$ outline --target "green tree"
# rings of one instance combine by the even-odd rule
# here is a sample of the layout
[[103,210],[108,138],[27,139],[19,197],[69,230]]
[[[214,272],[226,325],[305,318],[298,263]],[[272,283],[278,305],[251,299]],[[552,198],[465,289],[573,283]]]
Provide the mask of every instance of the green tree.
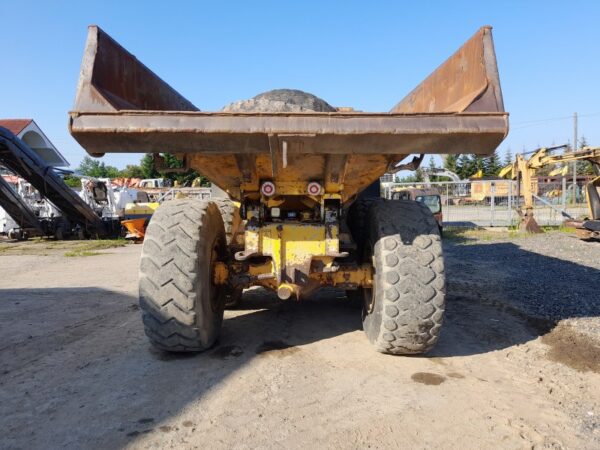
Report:
[[436,165],[433,157],[431,156],[429,159],[429,167],[427,168],[434,170],[432,169],[436,169]]
[[485,176],[486,164],[485,158],[479,155],[471,155],[471,157],[473,168],[473,172],[470,176],[474,175],[478,172],[481,171]]
[[472,175],[475,172],[473,162],[469,155],[465,154],[461,154],[457,160],[456,171],[457,175],[462,179],[466,179]]
[[[579,160],[577,163],[577,175],[594,175],[593,164],[588,161],[583,160]],[[587,139],[583,135],[579,141],[579,150],[587,146],[588,146]]]
[[457,173],[457,167],[458,155],[454,154],[449,154],[445,156],[444,164],[444,168],[452,172]]
[[500,160],[496,151],[484,161],[484,176],[497,176],[500,171],[502,167]]
[[105,175],[103,175],[103,177],[108,178],[117,178],[121,176],[120,174],[120,170],[115,167],[111,166],[104,166],[104,171]]
[[439,181],[437,176],[433,174],[435,170],[437,168],[433,157],[431,156],[429,159],[428,169],[430,181],[434,182]]
[[514,161],[513,155],[511,150],[510,147],[508,147],[505,153],[503,164],[505,166],[507,166],[513,163]]
[[[165,177],[170,179],[174,182],[176,181],[179,185],[184,186],[190,186],[195,179],[199,177],[199,174],[194,170],[190,169],[184,172],[168,172],[164,173]],[[172,168],[179,169],[183,167],[183,162],[178,159],[172,154],[166,153],[162,155],[165,160],[167,167]]]
[[[200,175],[196,171],[191,169],[184,172],[157,171],[154,166],[153,156],[150,154],[146,154],[142,159],[140,165],[143,178],[166,178],[183,186],[190,186],[196,178],[200,178],[201,185],[205,186],[209,184],[208,180],[204,177]],[[183,162],[178,159],[173,155],[168,153],[161,154],[165,161],[165,165],[169,168],[179,169],[183,167]]]
[[64,181],[66,185],[72,188],[80,188],[81,186],[81,179],[78,177],[74,175],[67,175],[64,177]]
[[105,163],[87,156],[85,156],[76,171],[82,175],[98,178],[115,178],[119,176],[119,170],[115,167],[111,166],[107,166]]
[[81,162],[79,166],[76,170],[83,175],[90,176],[100,176],[96,174],[101,173],[101,161],[94,159],[90,158],[92,157],[86,155]]
[[152,154],[145,154],[142,158],[140,163],[141,171],[142,178],[146,179],[159,178],[160,174],[155,168]]
[[396,182],[417,183],[423,182],[423,175],[421,169],[417,169],[415,172],[403,177],[396,177]]
[[121,177],[130,178],[144,178],[143,174],[143,170],[141,166],[139,165],[126,165],[125,169],[124,169],[120,171],[120,175]]

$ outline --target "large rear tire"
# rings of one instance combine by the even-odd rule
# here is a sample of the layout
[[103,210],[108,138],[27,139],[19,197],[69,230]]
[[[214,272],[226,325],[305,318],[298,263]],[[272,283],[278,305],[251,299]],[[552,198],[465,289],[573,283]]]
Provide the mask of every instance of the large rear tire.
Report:
[[[227,246],[235,245],[235,239],[241,225],[241,219],[238,207],[228,198],[213,198],[212,201],[216,203],[219,208],[223,220],[226,237]],[[238,288],[235,289],[227,288],[225,303],[225,309],[231,309],[238,305],[242,297],[243,290]]]
[[213,265],[224,257],[226,249],[226,239],[224,226],[218,206],[214,202],[191,199],[179,199],[163,203],[154,213],[147,228],[143,244],[140,268],[139,295],[145,332],[154,346],[166,351],[183,352],[203,351],[211,347],[218,338],[222,324],[225,299],[224,287],[213,284]]
[[[360,197],[351,206],[348,211],[347,223],[356,244],[355,259],[360,264],[370,257],[370,249],[366,249],[366,245],[368,240],[368,224],[369,212],[373,206],[384,201],[382,197]],[[360,287],[358,289],[346,291],[346,295],[351,305],[357,308],[362,308],[366,294],[364,288]]]
[[368,239],[368,227],[369,213],[374,206],[385,201],[383,198],[377,197],[366,197],[362,198],[358,198],[350,207],[348,213],[348,225],[354,240],[357,245],[357,258],[361,263],[365,257],[364,247]]
[[215,198],[211,200],[218,206],[223,220],[227,243],[227,246],[231,244],[240,226],[241,220],[239,212],[239,208],[235,205],[233,201],[227,198]]
[[363,313],[363,327],[369,339],[380,352],[394,354],[416,354],[425,352],[432,348],[439,338],[445,307],[445,276],[441,240],[437,224],[429,209],[418,202],[403,200],[392,200],[378,203],[371,208],[369,216],[369,240],[366,246],[371,249],[374,268],[373,289],[365,290],[365,299]]

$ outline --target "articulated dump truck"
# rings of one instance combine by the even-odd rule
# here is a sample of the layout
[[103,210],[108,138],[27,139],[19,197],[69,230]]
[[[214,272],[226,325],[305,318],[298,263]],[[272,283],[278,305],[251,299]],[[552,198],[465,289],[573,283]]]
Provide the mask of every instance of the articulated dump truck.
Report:
[[207,200],[179,199],[163,203],[150,220],[143,245],[140,267],[139,296],[146,334],[155,346],[166,351],[202,351],[212,346],[218,339],[226,303],[239,297],[243,289],[258,286],[275,291],[281,300],[304,298],[323,286],[346,290],[348,297],[361,304],[365,334],[379,352],[395,354],[413,354],[427,351],[438,341],[445,308],[445,271],[438,225],[426,205],[407,200],[387,200],[365,194],[368,187],[412,154],[492,153],[508,133],[508,115],[504,109],[490,26],[484,27],[389,112],[370,113],[341,108],[326,110],[246,110],[200,111],[98,27],[90,26],[74,105],[69,124],[71,134],[93,157],[115,152],[173,153],[189,168],[196,169],[228,194],[228,198]]

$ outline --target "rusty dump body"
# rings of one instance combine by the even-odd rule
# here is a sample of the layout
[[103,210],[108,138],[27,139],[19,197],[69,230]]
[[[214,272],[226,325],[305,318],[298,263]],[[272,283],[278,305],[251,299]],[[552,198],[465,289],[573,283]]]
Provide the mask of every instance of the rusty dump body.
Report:
[[277,185],[292,185],[299,182],[320,181],[326,193],[339,193],[344,204],[408,155],[416,153],[463,153],[490,154],[506,136],[508,129],[508,115],[504,109],[490,27],[483,27],[453,55],[389,112],[373,113],[346,111],[330,112],[266,113],[202,112],[158,77],[98,27],[90,26],[74,108],[70,115],[70,130],[75,139],[92,155],[97,156],[110,152],[174,153],[185,160],[187,166],[198,170],[235,199],[241,200],[247,193],[258,192],[262,180],[271,180]]

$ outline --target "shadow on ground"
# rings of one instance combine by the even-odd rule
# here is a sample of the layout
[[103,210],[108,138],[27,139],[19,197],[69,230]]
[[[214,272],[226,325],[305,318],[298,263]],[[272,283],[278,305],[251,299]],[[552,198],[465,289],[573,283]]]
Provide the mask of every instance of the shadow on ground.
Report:
[[[302,303],[276,301],[274,296],[260,290],[247,292],[237,310],[228,314],[218,346],[202,354],[172,355],[151,349],[143,333],[136,298],[107,290],[77,288],[73,289],[26,289],[0,290],[0,423],[0,447],[46,448],[48,443],[62,447],[122,447],[146,432],[169,432],[163,422],[176,416],[192,402],[219,388],[222,382],[243,366],[265,357],[292,358],[308,344],[332,339],[341,351],[370,353],[371,349],[361,331],[360,312],[347,301],[342,292],[329,289]],[[468,356],[498,350],[526,342],[546,332],[558,320],[579,315],[600,316],[600,304],[594,301],[600,288],[600,271],[573,263],[528,252],[511,243],[462,246],[447,243],[448,300],[446,320],[440,342],[428,357]],[[541,302],[559,305],[552,315],[543,315]],[[347,333],[360,333],[361,339],[341,339]],[[187,421],[176,426],[195,427],[194,423]],[[532,270],[550,275],[536,277]],[[567,286],[571,297],[564,297]]]

